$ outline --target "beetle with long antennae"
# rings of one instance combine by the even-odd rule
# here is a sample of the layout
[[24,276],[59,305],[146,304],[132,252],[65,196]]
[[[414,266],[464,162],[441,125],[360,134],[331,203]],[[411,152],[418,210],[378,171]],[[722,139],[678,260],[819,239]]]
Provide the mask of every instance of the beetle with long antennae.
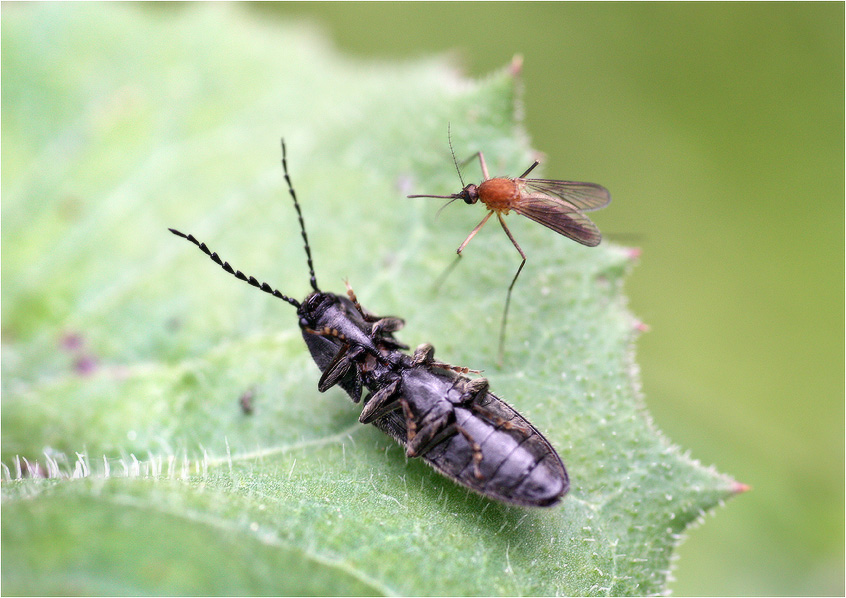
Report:
[[491,177],[482,152],[477,152],[472,158],[478,156],[484,180],[479,184],[465,184],[450,141],[450,149],[463,188],[459,193],[448,195],[407,195],[408,199],[424,197],[450,199],[441,209],[459,198],[468,204],[483,203],[488,211],[482,220],[470,233],[457,249],[458,258],[467,245],[492,216],[496,215],[504,231],[520,255],[522,260],[508,288],[500,331],[498,360],[501,365],[503,360],[506,322],[513,288],[526,262],[526,256],[509,229],[503,217],[513,211],[543,225],[564,236],[589,247],[597,246],[601,240],[600,232],[594,223],[583,213],[605,207],[610,201],[610,194],[605,187],[592,183],[545,179],[526,178],[540,163],[536,159],[518,178]]
[[192,235],[170,228],[172,233],[191,242],[227,273],[293,306],[296,310],[303,339],[321,373],[317,388],[321,393],[336,385],[343,389],[355,403],[365,402],[358,420],[364,424],[370,423],[392,437],[405,448],[408,457],[420,457],[441,474],[488,498],[522,506],[548,507],[557,503],[569,489],[569,479],[565,467],[554,448],[528,420],[488,390],[488,381],[484,378],[471,379],[463,374],[476,371],[436,361],[431,344],[422,344],[410,355],[402,350],[409,348],[392,336],[405,324],[400,318],[376,316],[363,308],[348,284],[346,296],[321,291],[317,282],[302,213],[288,173],[285,146],[282,142],[282,163],[289,192],[295,207],[305,248],[312,292],[301,302],[234,268]]

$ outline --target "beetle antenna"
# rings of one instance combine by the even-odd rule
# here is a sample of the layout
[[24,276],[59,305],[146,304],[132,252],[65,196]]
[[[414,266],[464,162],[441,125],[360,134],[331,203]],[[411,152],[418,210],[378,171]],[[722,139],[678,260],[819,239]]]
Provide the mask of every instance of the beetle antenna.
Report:
[[251,285],[288,303],[297,308],[301,305],[299,301],[285,295],[264,282],[260,282],[252,276],[248,276],[244,274],[239,270],[234,270],[228,262],[221,260],[217,253],[210,251],[206,244],[199,242],[192,234],[185,234],[175,229],[169,228],[170,232],[193,243],[217,264],[227,272],[239,279],[246,282]]
[[288,172],[286,154],[286,145],[285,147],[284,137],[281,141],[282,153],[282,162],[285,179],[297,213],[301,230],[302,237],[304,241],[304,246],[307,257],[307,261],[309,269],[311,286],[315,292],[320,292],[316,279],[310,247],[305,227],[302,213]]

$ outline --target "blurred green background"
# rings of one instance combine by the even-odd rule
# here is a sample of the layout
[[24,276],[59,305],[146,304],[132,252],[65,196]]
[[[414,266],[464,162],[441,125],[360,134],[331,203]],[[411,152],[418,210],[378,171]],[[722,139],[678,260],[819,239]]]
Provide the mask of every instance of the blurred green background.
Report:
[[268,22],[303,18],[318,24],[341,50],[359,58],[395,60],[451,51],[468,76],[483,76],[520,54],[524,57],[525,122],[535,148],[546,154],[545,176],[600,182],[612,191],[612,205],[593,216],[607,236],[643,248],[642,260],[627,285],[633,312],[652,328],[637,346],[647,404],[658,426],[695,457],[752,486],[752,491],[731,501],[684,542],[671,588],[676,595],[844,595],[844,119],[844,5],[840,3],[623,3],[372,3],[253,5]]
[[[752,491],[731,501],[683,544],[671,589],[678,595],[842,595],[844,591],[844,378],[843,374],[844,70],[844,4],[779,4],[339,3],[254,4],[244,8],[268,25],[298,21],[317,25],[341,51],[358,58],[391,62],[449,52],[469,77],[482,76],[509,63],[515,54],[523,55],[525,124],[535,148],[545,153],[544,176],[595,181],[611,189],[613,204],[593,217],[609,238],[643,248],[642,258],[627,286],[632,311],[652,328],[637,346],[646,401],[658,427],[695,457],[753,487]],[[158,13],[193,10],[190,5],[147,5],[140,9]]]

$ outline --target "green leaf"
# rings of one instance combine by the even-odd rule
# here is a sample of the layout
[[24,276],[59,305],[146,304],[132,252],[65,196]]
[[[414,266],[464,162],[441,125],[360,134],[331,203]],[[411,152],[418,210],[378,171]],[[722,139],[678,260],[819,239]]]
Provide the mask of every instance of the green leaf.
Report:
[[[50,4],[9,7],[3,19],[2,333],[3,585],[7,594],[643,594],[663,592],[679,534],[742,485],[694,462],[655,430],[643,407],[633,349],[638,327],[621,291],[632,253],[609,243],[589,250],[517,216],[508,223],[529,258],[513,298],[504,368],[495,366],[499,321],[507,287],[520,259],[503,233],[491,224],[473,240],[456,269],[436,292],[433,284],[454,259],[454,250],[485,212],[455,203],[436,218],[438,200],[404,198],[407,193],[451,193],[460,189],[447,142],[448,124],[459,159],[482,149],[494,174],[519,175],[533,154],[519,119],[519,81],[513,64],[481,81],[464,80],[443,58],[396,64],[358,61],[336,54],[319,35],[300,26],[268,26],[230,6],[206,5],[159,12],[124,5]],[[301,236],[280,168],[279,138],[285,136],[289,168],[303,208],[319,283],[327,291],[342,292],[346,277],[367,309],[407,320],[400,337],[411,346],[430,341],[443,361],[485,370],[493,389],[543,431],[567,463],[574,487],[559,507],[544,510],[509,507],[475,495],[432,471],[374,428],[357,424],[358,408],[338,389],[317,393],[318,372],[304,347],[292,308],[229,277],[166,227],[192,232],[230,263],[296,298],[310,289]],[[465,179],[479,179],[478,166],[467,165]],[[238,403],[245,394],[252,404],[249,414]]]

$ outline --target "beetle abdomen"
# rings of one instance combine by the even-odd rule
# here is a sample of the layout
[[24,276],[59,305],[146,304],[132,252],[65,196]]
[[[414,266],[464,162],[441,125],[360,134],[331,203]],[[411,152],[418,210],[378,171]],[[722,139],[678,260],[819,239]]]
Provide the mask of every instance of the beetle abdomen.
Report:
[[542,435],[524,420],[520,423],[527,426],[528,434],[512,430],[506,431],[483,419],[468,409],[460,407],[455,409],[456,421],[480,447],[482,458],[478,464],[479,478],[473,464],[474,450],[464,434],[457,434],[445,440],[422,457],[436,469],[484,495],[515,504],[534,506],[549,506],[559,501],[569,488],[567,474],[557,454]]

